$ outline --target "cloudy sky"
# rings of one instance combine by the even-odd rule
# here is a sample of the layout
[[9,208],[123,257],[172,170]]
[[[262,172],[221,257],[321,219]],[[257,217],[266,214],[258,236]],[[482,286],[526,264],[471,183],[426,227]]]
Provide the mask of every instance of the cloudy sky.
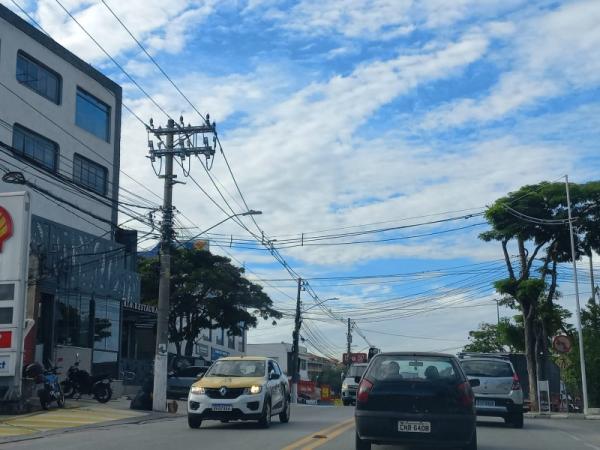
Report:
[[[302,334],[308,348],[339,357],[345,344],[343,319],[351,317],[368,340],[384,349],[457,350],[480,321],[496,321],[496,306],[490,282],[504,275],[499,247],[476,239],[486,227],[478,214],[495,199],[525,184],[557,180],[567,172],[575,183],[597,178],[600,159],[596,146],[600,139],[600,1],[460,0],[177,0],[169,2],[153,0],[105,1],[201,112],[216,120],[224,150],[249,208],[263,211],[256,224],[243,217],[246,230],[231,220],[213,230],[211,250],[229,256],[248,270],[248,276],[264,285],[278,307],[291,314],[296,294],[295,281],[256,238],[264,232],[292,268],[309,281],[312,292],[322,299],[338,297],[315,308],[310,289],[302,294],[307,319]],[[166,112],[196,125],[202,121],[119,24],[100,0],[64,0],[60,1]],[[180,170],[174,198],[180,224],[182,237],[211,226],[231,214],[246,211],[221,154],[217,153],[210,175],[231,207],[231,211],[198,160],[184,161],[196,182],[226,211],[222,211]],[[123,85],[126,105],[144,119],[162,125],[168,118],[125,76],[64,12],[55,0],[16,0],[54,39]],[[155,203],[160,201],[161,185],[147,159],[147,135],[142,125],[124,110],[121,169],[160,196],[156,197],[123,175],[121,185]],[[265,323],[249,335],[252,342],[290,341],[292,320],[285,318],[275,327]],[[563,268],[564,305],[573,306],[572,285],[567,268]],[[361,350],[368,344],[355,333],[353,350]],[[3,3],[18,12],[13,1]],[[591,290],[584,282],[585,299]]]

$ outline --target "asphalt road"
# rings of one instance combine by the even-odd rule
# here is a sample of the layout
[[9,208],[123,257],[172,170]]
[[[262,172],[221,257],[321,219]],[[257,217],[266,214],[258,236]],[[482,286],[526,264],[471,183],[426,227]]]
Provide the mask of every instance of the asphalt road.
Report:
[[[27,441],[0,445],[0,449],[8,448],[18,450],[46,450],[50,449],[71,450],[138,450],[167,450],[185,448],[198,448],[224,450],[271,450],[321,449],[325,450],[344,449],[354,449],[354,429],[352,421],[353,408],[336,407],[298,406],[292,410],[292,421],[288,424],[281,424],[275,419],[271,428],[267,430],[260,429],[255,423],[235,423],[205,422],[199,430],[188,429],[186,417],[180,416],[169,419],[138,424],[118,425],[93,429],[74,431]],[[567,419],[528,419],[523,430],[508,428],[500,421],[485,419],[478,424],[479,450],[600,450],[600,421],[590,421]],[[375,446],[374,449],[389,449],[398,447]]]

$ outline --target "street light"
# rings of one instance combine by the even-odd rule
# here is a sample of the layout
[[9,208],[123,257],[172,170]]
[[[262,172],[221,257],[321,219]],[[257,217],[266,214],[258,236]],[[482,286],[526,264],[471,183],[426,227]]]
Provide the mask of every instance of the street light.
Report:
[[257,210],[251,210],[241,213],[234,214],[229,216],[212,226],[188,239],[188,241],[192,241],[196,239],[202,235],[215,228],[225,222],[233,218],[241,216],[248,216],[261,215],[263,211]]

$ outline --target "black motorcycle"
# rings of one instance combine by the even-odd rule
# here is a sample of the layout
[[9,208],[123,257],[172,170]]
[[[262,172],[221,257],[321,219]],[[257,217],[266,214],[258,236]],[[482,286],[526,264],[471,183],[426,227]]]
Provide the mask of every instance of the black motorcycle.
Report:
[[79,361],[76,361],[68,370],[66,379],[61,383],[64,393],[67,398],[79,398],[83,395],[89,395],[94,397],[99,403],[106,403],[111,399],[112,395],[111,380],[108,375],[92,376],[86,371],[79,368]]

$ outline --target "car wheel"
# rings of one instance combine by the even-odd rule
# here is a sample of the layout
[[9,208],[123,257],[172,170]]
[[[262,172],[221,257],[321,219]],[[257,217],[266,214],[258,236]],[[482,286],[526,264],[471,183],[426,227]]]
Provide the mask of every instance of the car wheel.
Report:
[[522,412],[518,413],[514,413],[510,418],[510,422],[514,428],[522,429],[524,425],[524,416]]
[[202,421],[200,418],[195,415],[191,414],[188,414],[188,423],[189,427],[193,429],[197,429],[201,427]]
[[344,406],[348,406],[352,403],[351,402],[347,400],[343,400],[343,404]]
[[355,450],[371,450],[371,442],[364,440],[359,437],[358,433],[357,432],[355,435]]
[[265,398],[264,405],[262,414],[259,420],[259,425],[263,428],[269,428],[271,424],[272,419],[271,414],[271,403],[269,398]]
[[466,450],[477,450],[477,433],[475,429],[473,432],[473,434],[471,440],[463,449]]
[[290,419],[291,411],[291,405],[289,399],[286,399],[283,411],[279,414],[279,419],[281,423],[288,423]]

